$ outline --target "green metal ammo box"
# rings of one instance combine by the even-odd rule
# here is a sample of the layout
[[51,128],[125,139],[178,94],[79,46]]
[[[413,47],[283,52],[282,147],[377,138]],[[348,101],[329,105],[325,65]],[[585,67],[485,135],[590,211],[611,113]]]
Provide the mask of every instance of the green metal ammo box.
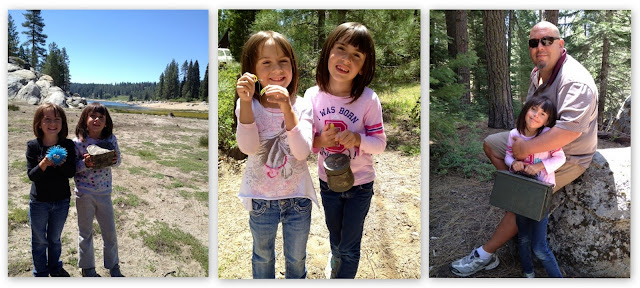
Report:
[[505,171],[497,171],[492,192],[490,196],[490,204],[497,207],[507,210],[534,220],[539,221],[545,216],[550,206],[553,189],[553,185],[542,181]]

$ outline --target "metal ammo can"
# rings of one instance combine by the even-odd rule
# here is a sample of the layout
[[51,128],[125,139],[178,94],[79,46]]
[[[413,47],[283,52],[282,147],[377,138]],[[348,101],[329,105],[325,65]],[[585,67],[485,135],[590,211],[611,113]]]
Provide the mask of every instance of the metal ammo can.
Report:
[[332,154],[325,159],[323,164],[327,178],[327,183],[329,187],[332,191],[339,192],[344,192],[348,190],[353,187],[354,181],[354,176],[351,170],[350,165],[350,159],[347,155],[343,154]]

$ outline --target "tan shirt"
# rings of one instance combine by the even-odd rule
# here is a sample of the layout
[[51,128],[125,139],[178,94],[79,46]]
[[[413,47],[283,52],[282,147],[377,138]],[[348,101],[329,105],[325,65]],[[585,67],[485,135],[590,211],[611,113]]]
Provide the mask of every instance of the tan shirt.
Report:
[[556,127],[563,129],[583,133],[577,139],[563,147],[568,163],[573,163],[588,168],[597,147],[597,115],[598,91],[592,76],[589,71],[567,53],[566,58],[555,79],[550,85],[546,82],[538,86],[539,72],[536,68],[532,73],[527,98],[542,96],[549,98],[555,103],[558,112]]

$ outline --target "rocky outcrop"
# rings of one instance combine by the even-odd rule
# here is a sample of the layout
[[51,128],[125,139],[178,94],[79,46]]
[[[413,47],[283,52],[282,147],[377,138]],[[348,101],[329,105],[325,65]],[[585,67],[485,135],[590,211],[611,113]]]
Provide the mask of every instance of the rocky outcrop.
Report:
[[73,97],[58,87],[53,84],[54,82],[51,76],[37,72],[30,68],[27,62],[17,57],[9,57],[8,70],[8,99],[14,101],[22,101],[34,105],[38,105],[44,103],[54,103],[62,107],[82,108],[87,105],[86,99],[76,94]]
[[612,130],[622,134],[631,135],[631,96],[630,94],[619,110],[618,114],[612,124],[611,129]]
[[554,252],[559,264],[567,273],[581,277],[630,277],[630,219],[631,197],[630,179],[631,175],[631,147],[626,148],[604,149],[597,151],[591,164],[584,174],[563,189],[554,194],[549,219],[548,235],[549,239],[549,245]]

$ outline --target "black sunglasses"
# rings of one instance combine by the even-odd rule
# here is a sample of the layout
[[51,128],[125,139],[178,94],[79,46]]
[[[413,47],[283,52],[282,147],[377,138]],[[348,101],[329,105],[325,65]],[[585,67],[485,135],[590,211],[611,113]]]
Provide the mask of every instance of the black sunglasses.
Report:
[[540,41],[541,43],[542,41],[543,46],[548,46],[552,44],[556,39],[560,39],[559,37],[547,36],[546,36],[539,39],[529,39],[529,47],[532,48],[537,48]]

